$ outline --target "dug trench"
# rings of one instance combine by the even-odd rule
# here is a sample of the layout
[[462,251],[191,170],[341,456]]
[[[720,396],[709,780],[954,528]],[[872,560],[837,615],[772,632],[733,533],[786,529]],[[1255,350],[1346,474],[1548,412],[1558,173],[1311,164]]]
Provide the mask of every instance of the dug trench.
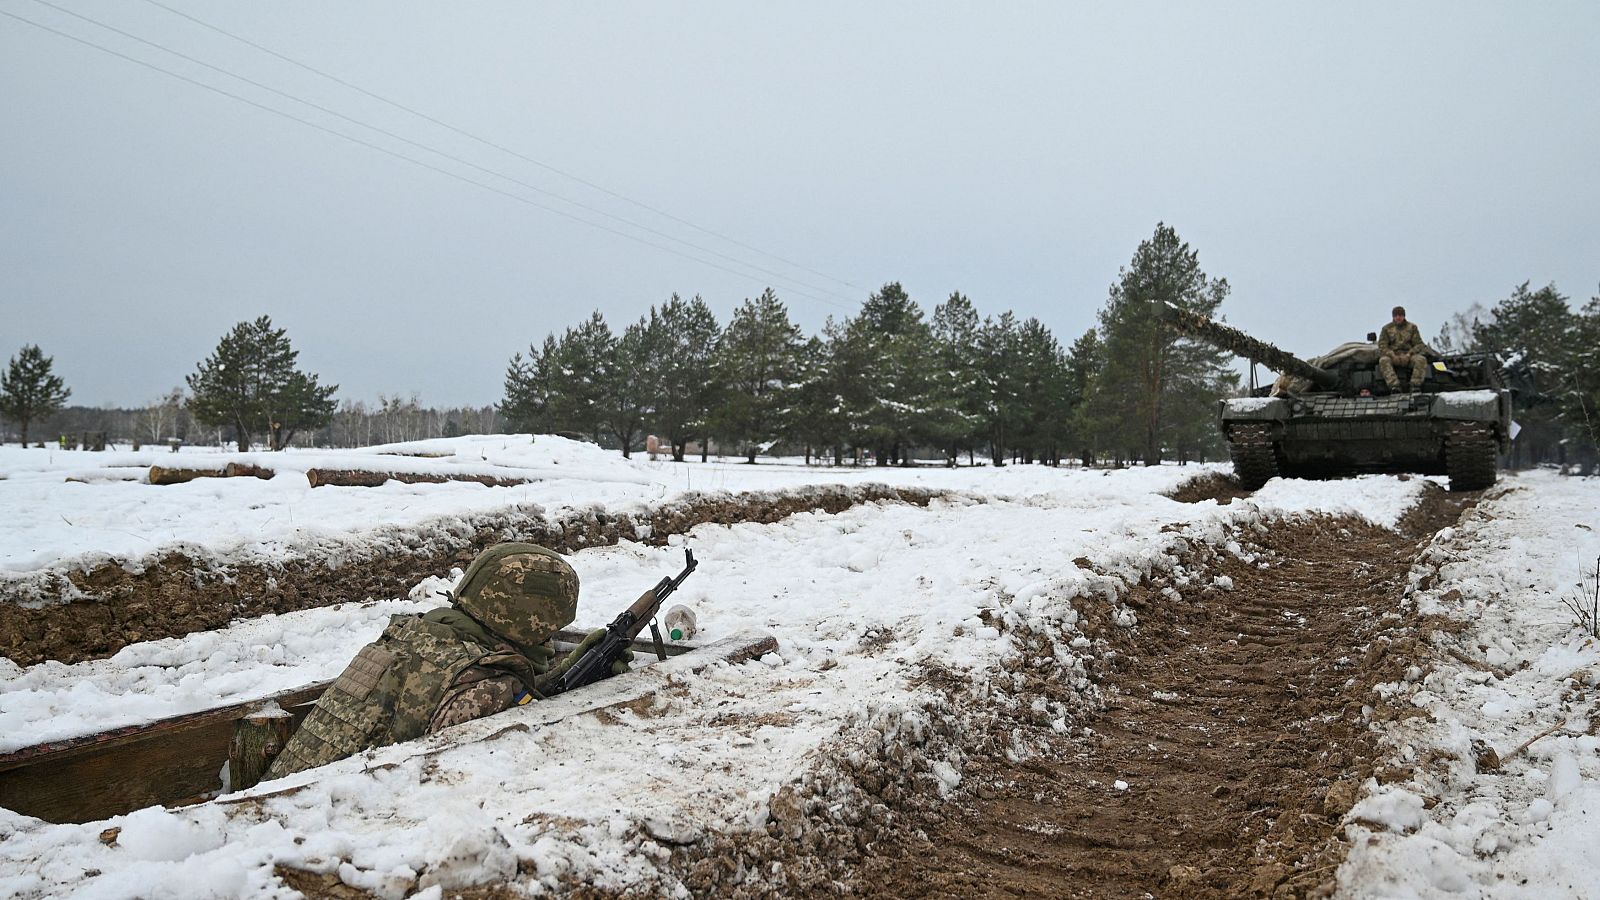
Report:
[[943,492],[869,484],[736,493],[693,494],[632,514],[616,514],[594,507],[549,517],[540,506],[512,507],[499,512],[447,517],[420,526],[376,530],[370,539],[280,560],[227,563],[178,549],[146,560],[109,560],[85,570],[66,570],[0,584],[0,654],[21,667],[52,660],[68,663],[110,656],[129,644],[217,629],[239,619],[374,598],[401,597],[417,582],[467,565],[482,549],[502,541],[531,541],[565,553],[630,540],[658,544],[703,524],[771,523],[804,512],[836,513],[862,503],[902,502],[925,506]]
[[[1353,518],[1307,517],[1241,527],[1221,546],[1188,542],[1177,566],[1125,590],[1116,602],[1073,597],[1079,621],[1054,632],[1011,630],[1020,651],[986,677],[929,668],[921,677],[930,697],[914,708],[864,710],[806,776],[777,793],[765,832],[712,836],[676,851],[663,889],[681,884],[698,896],[761,897],[847,894],[896,897],[1291,898],[1331,896],[1336,868],[1345,855],[1341,824],[1367,778],[1404,779],[1406,771],[1385,769],[1372,722],[1416,713],[1379,703],[1373,689],[1427,656],[1426,635],[1436,626],[1405,611],[1404,598],[1418,554],[1437,531],[1456,522],[1477,498],[1429,487],[1396,530]],[[1065,643],[1084,649],[1081,668],[1056,665],[1052,651]],[[1219,481],[1216,499],[1239,494]],[[573,885],[583,897],[608,895]]]
[[[1023,758],[992,750],[1017,745],[1016,735],[976,734],[966,774],[963,801],[916,809],[865,866],[860,883],[897,896],[1006,896],[1207,898],[1328,896],[1345,851],[1340,824],[1368,776],[1385,780],[1402,774],[1383,770],[1372,719],[1408,713],[1378,705],[1371,690],[1425,655],[1423,625],[1401,611],[1412,563],[1435,532],[1456,522],[1472,500],[1431,488],[1395,531],[1351,519],[1309,518],[1239,535],[1241,553],[1208,553],[1191,563],[1213,577],[1211,588],[1174,597],[1160,580],[1138,585],[1123,600],[1139,614],[1137,629],[1084,625],[1107,637],[1115,653],[1101,654],[1092,671],[1105,706],[1064,734],[1033,720],[995,721],[991,727],[1024,729],[1036,749]],[[1218,588],[1215,576],[1231,580],[1231,589]]]

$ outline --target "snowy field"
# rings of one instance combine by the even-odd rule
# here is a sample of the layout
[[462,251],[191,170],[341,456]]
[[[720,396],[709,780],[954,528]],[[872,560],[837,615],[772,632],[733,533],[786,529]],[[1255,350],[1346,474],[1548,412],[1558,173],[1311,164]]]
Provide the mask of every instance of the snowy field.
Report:
[[[1460,527],[1440,533],[1414,574],[1420,589],[1413,595],[1421,612],[1447,615],[1467,627],[1457,638],[1441,638],[1443,653],[1433,667],[1405,683],[1386,686],[1391,696],[1428,713],[1388,727],[1395,761],[1416,766],[1414,778],[1388,787],[1369,786],[1369,796],[1352,811],[1352,852],[1339,881],[1351,896],[1422,898],[1499,897],[1509,898],[1600,897],[1600,675],[1600,643],[1573,626],[1575,616],[1561,600],[1595,596],[1594,569],[1600,546],[1600,481],[1531,473],[1497,490]],[[1501,763],[1479,762],[1483,747],[1492,749]]]
[[[1392,526],[1423,489],[1424,480],[1369,477],[1337,482],[1275,481],[1246,501],[1181,504],[1163,495],[1203,469],[1168,467],[1111,472],[1044,469],[864,470],[629,462],[557,438],[453,440],[456,462],[406,459],[409,464],[567,469],[522,489],[440,484],[310,489],[287,473],[322,463],[309,454],[262,454],[280,475],[156,487],[135,482],[62,486],[70,465],[5,457],[7,497],[64,497],[89,524],[84,531],[3,524],[0,555],[16,571],[104,553],[135,555],[138,541],[191,543],[215,554],[285,553],[331,540],[356,541],[375,523],[414,522],[512,503],[628,508],[686,491],[873,480],[956,491],[927,507],[869,503],[835,515],[801,514],[777,523],[698,527],[665,547],[626,543],[572,554],[583,585],[578,624],[599,626],[647,586],[679,569],[686,544],[702,563],[676,599],[696,610],[703,643],[753,631],[776,635],[780,649],[759,660],[692,671],[693,653],[572,694],[178,811],[153,808],[87,825],[50,825],[0,810],[0,896],[152,897],[293,896],[273,874],[275,864],[337,874],[346,883],[391,897],[488,880],[516,882],[535,894],[575,877],[611,888],[652,883],[669,894],[683,887],[659,876],[672,848],[708,835],[753,832],[789,821],[784,792],[878,746],[927,746],[926,766],[945,791],[960,786],[962,762],[925,739],[933,696],[918,676],[932,664],[981,684],[1006,678],[1000,663],[1020,653],[1019,633],[1074,633],[1076,596],[1111,600],[1118,625],[1136,626],[1135,611],[1114,604],[1124,587],[1155,570],[1170,571],[1180,591],[1210,585],[1176,560],[1185,543],[1226,544],[1230,529],[1306,513],[1354,515]],[[1435,714],[1392,734],[1397,759],[1460,746],[1480,734],[1503,753],[1567,714],[1578,717],[1491,776],[1472,775],[1471,752],[1426,783],[1369,788],[1350,828],[1357,849],[1340,875],[1349,896],[1588,896],[1600,822],[1595,738],[1583,735],[1597,658],[1593,642],[1577,641],[1557,600],[1594,555],[1600,485],[1536,474],[1516,480],[1466,524],[1438,538],[1418,573],[1417,600],[1468,620],[1461,644],[1484,668],[1441,666],[1389,691]],[[234,702],[333,677],[392,614],[435,607],[452,576],[442,571],[402,598],[264,617],[211,632],[129,646],[107,660],[0,670],[0,737],[5,749]],[[1105,645],[1081,635],[1055,644],[1049,665],[1077,674]],[[82,487],[155,525],[118,538],[117,515],[72,492]],[[1045,710],[1067,729],[1078,710],[1064,706]],[[1492,873],[1533,880],[1513,894]],[[1080,676],[1076,686],[1089,704],[1095,689]]]
[[[872,482],[939,489],[970,486],[975,478],[992,492],[1038,492],[1059,481],[1060,473],[1029,465],[972,473],[941,468],[805,467],[794,460],[750,466],[738,461],[687,462],[651,461],[641,452],[630,461],[594,445],[553,436],[495,435],[413,442],[353,450],[238,453],[209,448],[98,453],[0,446],[0,580],[24,580],[43,571],[89,567],[111,560],[133,567],[167,549],[181,548],[191,556],[225,564],[317,554],[334,556],[358,547],[378,529],[413,526],[447,517],[519,507],[554,515],[595,504],[621,515],[695,492],[767,490],[821,483],[862,484]],[[304,472],[313,468],[534,479],[531,483],[499,488],[464,482],[412,485],[393,480],[379,487],[310,487]],[[149,485],[146,474],[151,466],[221,470],[230,461],[272,469],[274,478],[206,478],[175,485]]]

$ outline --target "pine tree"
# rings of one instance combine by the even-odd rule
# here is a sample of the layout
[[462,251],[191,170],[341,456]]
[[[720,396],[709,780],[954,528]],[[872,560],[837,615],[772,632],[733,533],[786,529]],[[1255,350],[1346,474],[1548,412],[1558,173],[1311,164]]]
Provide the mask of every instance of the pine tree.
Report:
[[23,445],[27,445],[29,425],[32,421],[59,411],[72,393],[62,378],[52,373],[53,358],[45,356],[37,345],[28,344],[22,347],[18,355],[11,358],[6,371],[0,378],[0,413],[18,424]]
[[1580,319],[1570,309],[1569,300],[1552,283],[1534,291],[1526,281],[1473,324],[1472,335],[1478,349],[1498,353],[1509,367],[1530,374],[1537,391],[1520,393],[1517,417],[1521,430],[1513,442],[1513,463],[1518,466],[1559,458],[1563,439],[1582,416],[1582,409],[1571,402],[1569,382],[1576,369]]
[[1534,292],[1527,281],[1516,287],[1510,296],[1498,302],[1486,316],[1474,320],[1471,335],[1478,347],[1497,352],[1510,363],[1527,367],[1537,376],[1554,378],[1571,365],[1576,318],[1570,309],[1569,300],[1552,283]]
[[982,327],[977,311],[969,299],[956,291],[934,309],[931,328],[935,351],[933,358],[936,366],[932,374],[933,407],[937,412],[933,429],[936,440],[945,447],[949,463],[954,466],[961,449],[971,450],[979,435],[984,407],[979,361],[980,357],[979,339]]
[[[836,365],[833,354],[836,344],[814,335],[801,347],[799,381],[790,399],[784,437],[803,447],[807,464],[811,463],[814,451],[819,456],[824,448],[832,448],[835,465],[842,463],[843,437],[848,431],[843,413]],[[824,325],[824,335],[835,336],[841,331],[830,317]]]
[[1090,419],[1090,405],[1087,401],[1093,390],[1094,379],[1105,363],[1097,329],[1090,328],[1074,342],[1067,354],[1067,397],[1072,412],[1068,420],[1070,440],[1076,447],[1083,467],[1093,466],[1099,447],[1097,436],[1100,430]]
[[1574,326],[1571,389],[1567,396],[1569,417],[1580,436],[1579,447],[1579,461],[1583,475],[1593,475],[1600,461],[1600,295],[1591,299],[1583,308]]
[[995,319],[986,319],[978,335],[978,374],[980,390],[982,428],[993,464],[998,467],[1005,466],[1021,419],[1019,368],[1020,353],[1018,329],[1014,314],[1008,310]]
[[595,311],[590,318],[575,328],[568,328],[557,343],[554,363],[550,365],[550,411],[557,430],[584,436],[598,444],[602,443],[606,432],[607,396],[617,358],[617,339],[599,311]]
[[1061,445],[1068,436],[1067,422],[1071,413],[1068,395],[1068,374],[1066,357],[1054,335],[1036,318],[1028,318],[1017,332],[1019,386],[1018,401],[1021,412],[1017,435],[1024,462],[1038,461],[1052,465],[1059,464]]
[[504,384],[505,396],[498,408],[512,429],[536,434],[553,432],[559,429],[555,419],[555,393],[556,387],[555,368],[559,363],[559,350],[557,338],[553,334],[547,336],[541,346],[530,345],[527,358],[520,353],[515,354],[509,364]]
[[239,451],[248,451],[253,433],[268,434],[271,450],[282,450],[301,428],[318,428],[330,422],[337,404],[332,398],[338,385],[320,386],[317,375],[300,372],[295,366],[298,352],[293,349],[284,329],[274,329],[269,317],[263,316],[252,322],[239,322],[219,343],[215,351],[186,379],[192,395],[187,406],[195,419],[207,425],[232,427]]
[[784,433],[791,395],[800,376],[800,361],[804,342],[801,330],[790,321],[786,307],[769,287],[757,299],[746,299],[736,311],[717,343],[714,368],[717,382],[724,388],[715,417],[716,432],[742,451],[751,464],[763,445],[769,445]]
[[624,457],[629,459],[634,446],[644,438],[644,422],[656,412],[653,399],[657,394],[654,383],[653,361],[657,358],[661,334],[659,327],[653,327],[650,320],[642,317],[639,321],[628,326],[614,347],[612,359],[603,382],[603,419],[608,430],[618,443]]
[[655,393],[653,423],[671,446],[674,461],[683,462],[687,442],[706,438],[711,410],[718,397],[720,385],[714,374],[715,353],[721,332],[713,312],[698,294],[686,302],[675,294],[658,310],[651,308],[650,323],[656,354],[651,362],[652,375],[648,387]]
[[1160,222],[1151,238],[1139,244],[1130,266],[1122,269],[1099,316],[1105,363],[1089,401],[1094,407],[1090,417],[1109,430],[1112,441],[1142,457],[1147,466],[1160,463],[1164,444],[1187,439],[1200,420],[1210,418],[1210,409],[1199,398],[1223,396],[1236,379],[1228,368],[1227,353],[1180,336],[1162,324],[1156,311],[1164,303],[1212,317],[1230,290],[1225,279],[1211,279],[1199,266],[1197,252],[1181,241],[1174,229]]
[[853,362],[864,365],[867,378],[862,392],[854,394],[854,412],[861,439],[874,448],[878,465],[909,462],[909,451],[916,442],[929,438],[925,428],[932,385],[927,363],[933,354],[934,344],[931,331],[920,308],[897,282],[889,282],[867,299],[858,315],[847,326],[847,339]]

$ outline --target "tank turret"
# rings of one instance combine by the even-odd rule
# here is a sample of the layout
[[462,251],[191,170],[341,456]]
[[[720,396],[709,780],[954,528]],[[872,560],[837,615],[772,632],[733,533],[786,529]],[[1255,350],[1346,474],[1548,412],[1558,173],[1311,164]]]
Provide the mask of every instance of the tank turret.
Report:
[[1344,385],[1339,373],[1315,366],[1273,345],[1250,336],[1243,332],[1200,315],[1168,304],[1163,304],[1158,311],[1162,320],[1181,333],[1247,359],[1252,360],[1282,374],[1298,376],[1307,380],[1324,390],[1337,390]]

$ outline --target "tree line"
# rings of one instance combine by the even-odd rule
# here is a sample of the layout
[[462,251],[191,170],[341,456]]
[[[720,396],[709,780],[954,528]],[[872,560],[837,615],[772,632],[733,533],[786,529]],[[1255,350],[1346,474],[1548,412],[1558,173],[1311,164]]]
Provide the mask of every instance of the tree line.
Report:
[[[423,406],[416,396],[380,395],[376,402],[342,400],[327,425],[297,433],[290,446],[350,448],[473,434],[491,434],[501,431],[503,420],[494,404],[456,407]],[[178,388],[164,396],[139,407],[94,407],[69,404],[32,422],[29,440],[38,443],[64,438],[70,442],[79,440],[83,434],[105,434],[110,445],[118,447],[165,445],[174,438],[181,444],[235,443],[230,427],[208,425],[195,420],[185,404],[185,392]],[[15,441],[21,434],[13,427],[9,439]]]
[[513,429],[576,435],[632,454],[654,433],[680,462],[690,443],[730,447],[750,461],[776,446],[837,464],[869,454],[878,465],[907,464],[918,450],[934,451],[951,464],[982,454],[998,466],[1013,461],[1055,464],[1072,455],[1087,465],[1101,459],[1157,463],[1163,458],[1200,459],[1222,451],[1208,402],[1238,389],[1226,355],[1161,328],[1155,312],[1165,302],[1213,316],[1229,291],[1226,279],[1212,279],[1199,267],[1198,254],[1162,223],[1112,285],[1096,326],[1065,347],[1037,317],[1020,320],[1010,311],[982,317],[970,297],[954,291],[928,314],[897,281],[870,294],[855,316],[827,320],[819,334],[805,335],[773,289],[743,301],[723,327],[702,298],[674,296],[616,332],[599,312],[511,358],[500,409]]
[[53,371],[53,360],[34,345],[25,346],[0,376],[0,414],[16,425],[22,443],[30,441],[30,430],[75,441],[81,433],[102,433],[132,444],[160,444],[172,439],[195,441],[232,441],[240,451],[248,451],[258,439],[274,451],[283,449],[300,438],[299,444],[349,447],[496,431],[500,418],[494,406],[435,409],[421,406],[416,397],[382,396],[374,407],[359,401],[334,402],[337,385],[322,385],[318,375],[301,371],[285,329],[275,328],[268,316],[236,325],[186,380],[189,391],[177,387],[150,405],[136,409],[97,409],[65,406],[72,392]]
[[[970,297],[954,291],[928,313],[895,281],[872,293],[854,316],[826,321],[819,334],[805,335],[773,289],[744,301],[723,326],[702,298],[674,296],[616,333],[599,312],[511,358],[498,407],[448,412],[425,410],[413,399],[381,398],[378,408],[334,401],[337,387],[299,369],[289,337],[266,316],[236,325],[174,392],[118,424],[153,442],[213,429],[245,452],[258,440],[277,451],[294,442],[348,446],[509,428],[574,435],[632,454],[654,433],[680,461],[692,442],[735,449],[749,461],[777,448],[839,463],[870,457],[879,465],[902,464],[929,453],[947,460],[1057,463],[1073,455],[1084,463],[1204,459],[1222,452],[1209,402],[1239,388],[1225,354],[1173,334],[1156,320],[1162,302],[1214,316],[1228,293],[1227,280],[1210,278],[1199,266],[1198,253],[1160,223],[1111,286],[1096,325],[1065,347],[1038,318],[1020,319],[1009,311],[983,317]],[[70,391],[51,371],[51,360],[31,344],[13,359],[0,387],[0,413],[18,426],[25,441],[34,422],[61,414]]]
[[[618,332],[598,313],[512,357],[497,406],[429,410],[412,398],[381,396],[378,405],[333,400],[337,387],[299,369],[287,335],[266,317],[237,324],[178,390],[139,410],[99,410],[64,406],[72,394],[39,346],[25,345],[0,375],[0,416],[22,436],[95,430],[153,443],[175,436],[233,441],[243,451],[259,441],[276,450],[290,443],[351,446],[506,430],[566,433],[632,453],[653,433],[681,460],[691,443],[734,449],[750,461],[775,448],[841,463],[869,455],[883,466],[930,453],[947,460],[1056,463],[1073,456],[1085,463],[1206,459],[1222,455],[1211,402],[1240,390],[1226,354],[1161,328],[1154,311],[1164,302],[1216,317],[1229,291],[1227,280],[1206,275],[1195,250],[1160,223],[1111,284],[1094,326],[1064,346],[1041,321],[1004,312],[984,316],[966,295],[954,291],[928,313],[896,282],[884,284],[850,317],[828,320],[817,334],[805,335],[772,289],[744,301],[722,325],[702,298],[673,296]],[[1526,282],[1492,305],[1474,304],[1445,323],[1434,342],[1440,351],[1494,350],[1533,379],[1520,390],[1512,464],[1572,463],[1594,472],[1600,443],[1600,295],[1578,308],[1553,283],[1535,290]]]

